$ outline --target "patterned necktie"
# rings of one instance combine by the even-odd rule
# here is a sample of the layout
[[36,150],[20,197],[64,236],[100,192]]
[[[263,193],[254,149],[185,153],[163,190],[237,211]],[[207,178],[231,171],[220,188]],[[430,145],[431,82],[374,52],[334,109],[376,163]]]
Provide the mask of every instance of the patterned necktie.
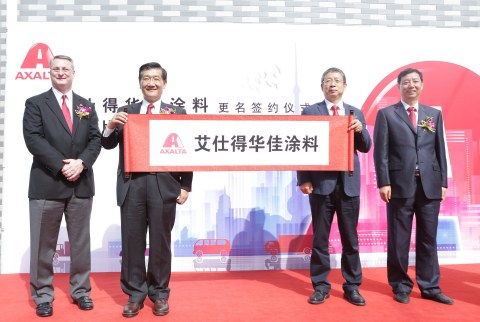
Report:
[[146,114],[153,114],[152,111],[155,107],[153,104],[149,104],[147,108],[147,110]]
[[71,134],[72,131],[72,119],[70,115],[70,112],[67,106],[66,101],[67,96],[63,94],[62,99],[63,99],[62,104],[62,111],[68,126]]
[[415,129],[416,129],[416,119],[415,108],[413,107],[409,107],[407,110],[409,114],[410,119]]
[[331,107],[331,109],[333,112],[333,116],[337,116],[339,115],[338,110],[339,109],[338,106],[334,105]]

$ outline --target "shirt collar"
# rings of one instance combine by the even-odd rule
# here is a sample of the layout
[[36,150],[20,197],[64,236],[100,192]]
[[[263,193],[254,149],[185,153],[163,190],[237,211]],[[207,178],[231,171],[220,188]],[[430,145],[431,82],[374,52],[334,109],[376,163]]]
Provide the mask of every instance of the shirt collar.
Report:
[[409,105],[402,100],[401,101],[402,105],[403,105],[405,110],[406,110],[410,107],[414,107],[416,112],[418,112],[418,104],[419,106],[418,102],[413,105]]
[[330,110],[333,105],[336,105],[339,109],[340,110],[344,110],[343,101],[341,101],[336,104],[335,104],[331,102],[326,99],[325,98],[325,102],[328,110]]
[[53,92],[58,102],[59,100],[60,104],[60,107],[62,103],[62,99],[63,95],[66,95],[67,97],[67,104],[72,104],[72,98],[73,94],[72,90],[71,90],[66,93],[62,93],[59,91],[54,87],[52,87]]
[[147,101],[144,99],[142,103],[140,113],[146,113],[148,105],[153,104],[154,106],[154,108],[152,114],[158,114],[161,106],[161,100],[159,100],[155,102],[151,103]]

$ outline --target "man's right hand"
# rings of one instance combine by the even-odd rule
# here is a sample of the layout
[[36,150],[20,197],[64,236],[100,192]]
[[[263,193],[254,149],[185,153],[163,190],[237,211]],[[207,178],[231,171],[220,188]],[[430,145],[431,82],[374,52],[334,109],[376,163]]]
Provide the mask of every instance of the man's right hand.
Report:
[[112,118],[108,124],[107,127],[112,130],[119,125],[124,125],[128,120],[128,113],[124,112],[117,112]]
[[392,186],[388,185],[379,188],[379,192],[382,200],[387,203],[388,203],[391,198],[391,187]]
[[306,182],[301,185],[300,186],[300,190],[305,194],[311,194],[313,191],[313,186],[311,182]]

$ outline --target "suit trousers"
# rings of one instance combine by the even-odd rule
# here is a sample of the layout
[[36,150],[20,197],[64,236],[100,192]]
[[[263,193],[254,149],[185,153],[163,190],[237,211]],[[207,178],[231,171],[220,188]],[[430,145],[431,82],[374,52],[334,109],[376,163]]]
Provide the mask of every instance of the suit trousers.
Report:
[[[129,302],[143,303],[147,296],[153,301],[162,298],[168,299],[170,291],[169,284],[171,273],[171,231],[174,225],[175,219],[176,204],[175,200],[165,203],[158,187],[159,182],[156,174],[142,173],[133,173],[126,198],[121,208],[122,259],[121,270],[121,288],[129,297]],[[147,247],[146,239],[147,231],[149,239],[148,258],[148,270],[145,264],[145,255]]]
[[32,298],[36,304],[54,301],[53,272],[53,258],[56,251],[57,242],[63,214],[65,214],[65,218],[70,248],[70,294],[72,299],[76,300],[84,296],[89,296],[91,291],[90,278],[91,265],[90,232],[90,220],[93,198],[78,198],[74,195],[66,199],[33,199],[29,199],[30,221],[30,289]]
[[313,243],[310,268],[310,272],[313,288],[317,291],[330,292],[331,286],[328,277],[330,270],[329,237],[334,214],[336,213],[342,245],[341,266],[342,274],[345,280],[343,287],[344,291],[351,291],[357,289],[361,285],[362,277],[362,273],[359,252],[357,229],[359,214],[359,206],[360,202],[359,197],[350,197],[345,194],[341,182],[340,177],[337,181],[335,190],[329,195],[310,194],[309,199],[312,213]]
[[413,287],[413,282],[407,273],[413,219],[414,213],[416,220],[416,279],[421,292],[427,294],[433,294],[440,293],[439,282],[440,275],[436,239],[437,235],[438,219],[440,207],[440,200],[436,199],[428,199],[424,193],[421,182],[420,177],[416,178],[416,191],[414,197],[410,198],[392,198],[387,205],[388,237],[387,269],[388,281],[392,288],[394,293],[404,292],[409,294]]

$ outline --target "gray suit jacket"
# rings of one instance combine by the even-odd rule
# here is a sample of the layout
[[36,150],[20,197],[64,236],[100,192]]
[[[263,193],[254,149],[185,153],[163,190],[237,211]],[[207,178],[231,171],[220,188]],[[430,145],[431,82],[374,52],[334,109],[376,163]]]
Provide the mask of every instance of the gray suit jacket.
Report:
[[[366,127],[365,119],[361,110],[350,105],[344,103],[346,115],[348,115],[352,109],[356,118],[360,120],[363,126],[362,133],[354,133],[354,169],[353,176],[350,176],[348,171],[341,172],[341,177],[343,181],[344,190],[345,194],[351,197],[359,196],[360,192],[360,165],[357,152],[358,151],[365,153],[368,152],[371,146],[371,139],[368,131]],[[335,188],[339,175],[339,171],[297,171],[297,185],[300,185],[306,182],[311,182],[313,186],[313,194],[329,195]],[[307,107],[303,110],[302,115],[329,115],[325,101],[323,101]]]
[[417,164],[420,172],[422,185],[426,196],[430,199],[441,199],[442,195],[441,187],[447,187],[447,167],[444,137],[443,117],[441,111],[429,106],[419,104],[418,119],[417,124],[431,116],[435,126],[435,133],[417,126],[416,132],[402,103],[396,104],[379,110],[376,119],[374,133],[374,160],[378,187],[391,185],[393,198],[404,198],[413,197],[416,187],[414,174]]
[[[106,149],[112,149],[119,145],[119,160],[117,172],[117,205],[122,206],[128,191],[132,175],[125,175],[124,166],[124,153],[123,130],[123,126],[119,126],[107,137],[102,136],[101,140],[102,146]],[[156,172],[158,187],[162,198],[165,202],[174,201],[180,194],[180,189],[191,190],[193,176],[193,172]],[[127,108],[127,113],[132,114],[139,114],[142,102],[141,102],[118,108],[118,111],[123,111]],[[171,105],[161,102],[161,108],[170,107],[175,108],[175,114],[186,114],[186,112],[183,108]]]
[[[23,133],[25,142],[28,149],[33,156],[33,160],[31,169],[28,196],[33,199],[60,199],[70,197],[74,192],[77,197],[85,198],[93,196],[95,192],[94,185],[94,176],[92,167],[100,152],[101,148],[97,114],[93,103],[73,92],[72,112],[73,116],[73,134],[69,131],[68,126],[52,89],[50,90],[26,100],[23,121]],[[79,179],[73,182],[67,181],[61,172],[63,165],[62,159],[81,159],[87,167],[81,175]],[[79,104],[91,108],[89,116],[81,119],[74,113]]]

